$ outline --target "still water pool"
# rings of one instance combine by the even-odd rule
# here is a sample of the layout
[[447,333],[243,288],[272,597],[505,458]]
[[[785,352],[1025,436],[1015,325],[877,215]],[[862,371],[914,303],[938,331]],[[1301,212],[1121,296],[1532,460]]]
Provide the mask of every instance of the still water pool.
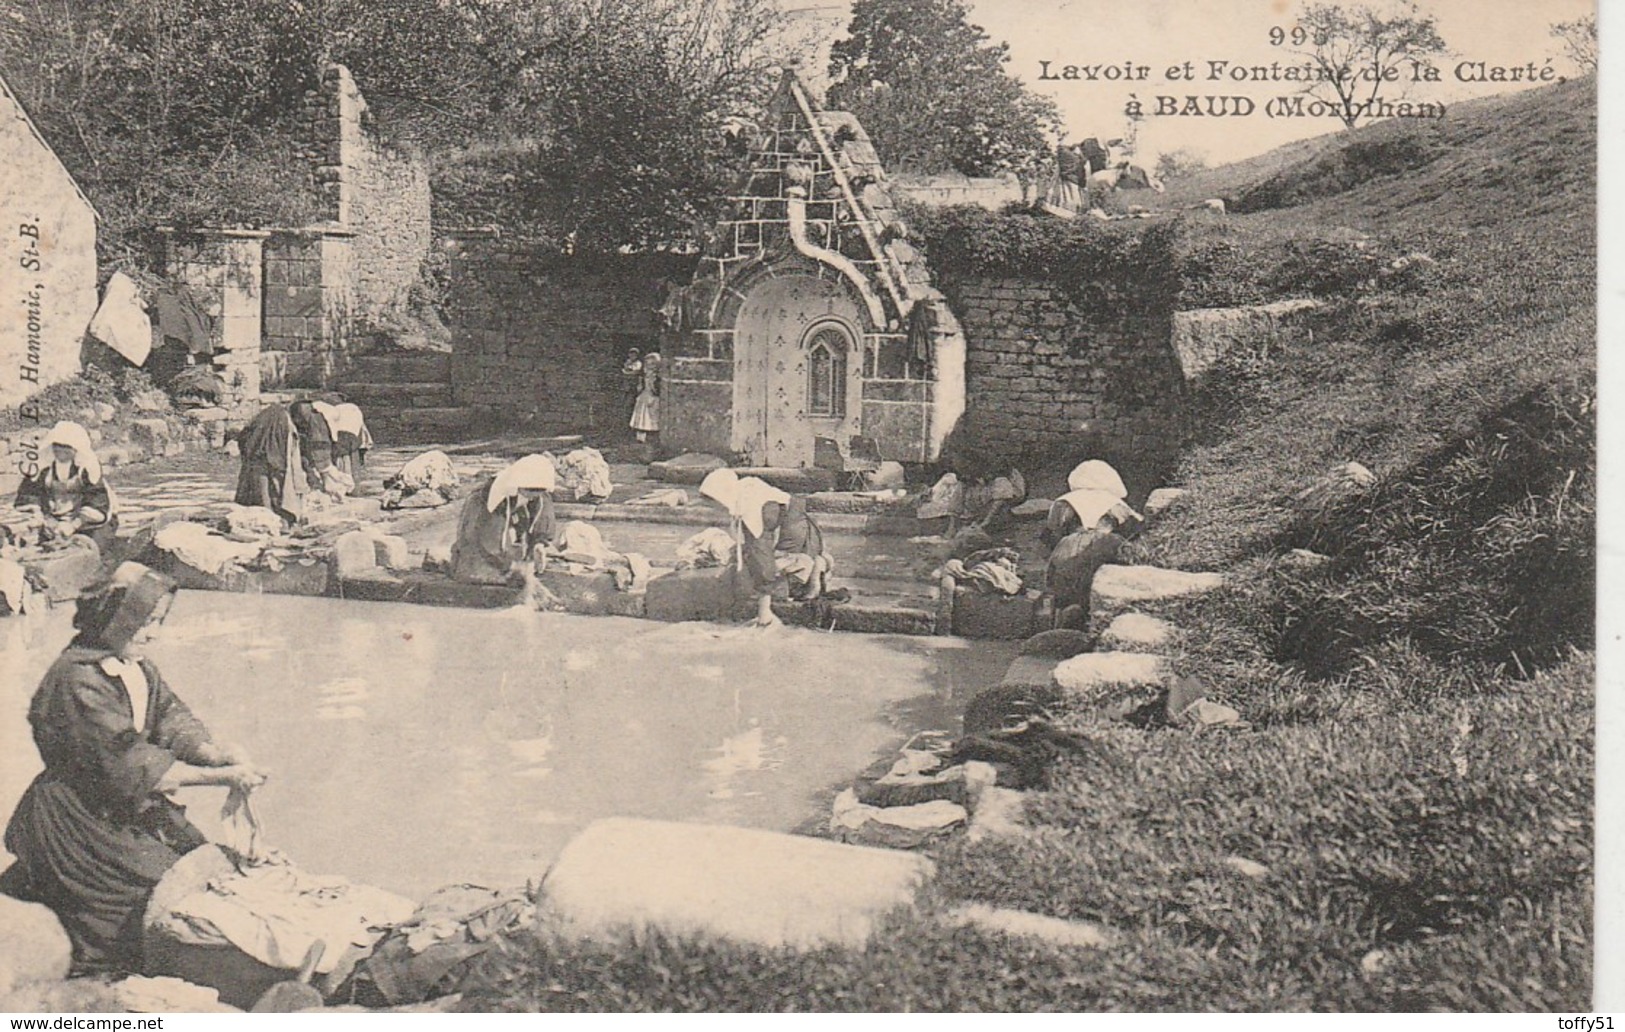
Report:
[[[182,592],[151,655],[176,691],[222,740],[242,742],[274,778],[255,796],[267,840],[309,871],[342,875],[415,897],[453,881],[508,886],[539,878],[570,836],[597,817],[621,815],[713,822],[788,831],[814,817],[843,782],[921,728],[955,729],[957,711],[974,690],[997,681],[1014,650],[1001,643],[726,627],[520,611],[479,611],[292,597]],[[26,723],[27,703],[43,672],[71,636],[70,606],[42,616],[0,621],[0,812],[6,815],[39,766]],[[200,826],[213,834],[223,790],[189,789],[181,797]]]

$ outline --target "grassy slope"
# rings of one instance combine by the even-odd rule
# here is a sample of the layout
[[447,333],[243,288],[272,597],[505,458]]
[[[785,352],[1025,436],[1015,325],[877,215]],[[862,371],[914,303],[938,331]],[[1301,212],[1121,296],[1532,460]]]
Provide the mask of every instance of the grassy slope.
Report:
[[[1102,954],[1049,948],[909,917],[864,952],[763,953],[712,942],[649,941],[630,948],[525,942],[489,967],[473,1006],[532,1009],[663,1009],[1584,1010],[1590,999],[1593,713],[1589,574],[1594,536],[1594,93],[1584,82],[1461,107],[1440,126],[1383,125],[1294,147],[1190,182],[1192,196],[1244,197],[1274,177],[1264,196],[1307,195],[1335,180],[1345,187],[1291,207],[1191,222],[1192,237],[1268,263],[1307,239],[1365,233],[1383,254],[1424,251],[1437,261],[1414,280],[1336,295],[1313,340],[1264,361],[1228,362],[1189,402],[1202,432],[1177,474],[1190,493],[1141,543],[1147,558],[1173,565],[1234,570],[1234,588],[1170,610],[1191,635],[1175,659],[1256,724],[1255,732],[1201,736],[1064,719],[1116,758],[1061,761],[1049,790],[1029,795],[1030,840],[949,845],[939,856],[939,895],[1102,921],[1123,932],[1124,943]],[[1307,509],[1292,498],[1331,466],[1352,459],[1379,474],[1374,490]],[[1416,167],[1349,185],[1365,158],[1399,153]],[[1290,547],[1314,548],[1330,561],[1307,574],[1282,558]],[[1268,865],[1264,878],[1242,877],[1224,862],[1235,855]]]

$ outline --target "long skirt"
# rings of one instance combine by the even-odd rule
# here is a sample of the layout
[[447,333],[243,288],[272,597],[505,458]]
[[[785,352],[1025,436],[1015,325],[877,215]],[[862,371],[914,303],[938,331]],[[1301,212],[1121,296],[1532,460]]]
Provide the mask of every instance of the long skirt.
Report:
[[235,503],[242,506],[257,506],[271,509],[289,523],[297,522],[299,515],[300,500],[297,492],[289,489],[286,472],[276,472],[262,461],[250,459],[243,462],[234,499]]
[[633,409],[630,425],[633,430],[643,432],[658,432],[660,428],[660,397],[646,391],[639,395]]
[[117,971],[140,972],[144,913],[154,886],[181,857],[207,840],[184,816],[184,809],[162,797],[153,797],[148,809],[127,820],[94,811],[69,784],[47,771],[37,776],[18,804],[5,832],[5,847],[19,859],[0,879],[0,889],[11,895],[47,905],[56,913],[73,943],[75,972]]

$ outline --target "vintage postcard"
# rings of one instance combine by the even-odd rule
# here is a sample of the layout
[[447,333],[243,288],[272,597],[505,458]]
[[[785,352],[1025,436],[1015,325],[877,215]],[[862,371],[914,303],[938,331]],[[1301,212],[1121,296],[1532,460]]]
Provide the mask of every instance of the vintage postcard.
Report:
[[1607,972],[1621,900],[1597,842],[1597,708],[1598,10],[1591,0],[391,0],[0,0],[0,1013],[25,1014],[700,1012],[1544,1012],[1587,1032],[1612,1027]]

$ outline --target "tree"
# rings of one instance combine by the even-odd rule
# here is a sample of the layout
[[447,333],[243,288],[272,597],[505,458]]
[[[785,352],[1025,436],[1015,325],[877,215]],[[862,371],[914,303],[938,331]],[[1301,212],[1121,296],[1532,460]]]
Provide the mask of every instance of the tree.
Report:
[[1583,72],[1596,72],[1598,63],[1598,35],[1596,15],[1590,14],[1573,21],[1556,23],[1551,26],[1551,35],[1561,41],[1565,55]]
[[1154,171],[1156,177],[1164,182],[1168,182],[1204,171],[1209,167],[1206,156],[1190,148],[1180,148],[1173,151],[1163,153],[1158,157]]
[[1385,6],[1311,3],[1302,8],[1296,23],[1309,49],[1296,51],[1313,65],[1319,78],[1304,91],[1336,107],[1345,126],[1351,129],[1374,116],[1375,103],[1386,95],[1391,99],[1403,97],[1412,62],[1421,63],[1448,50],[1433,15],[1424,15],[1408,0]]
[[680,243],[730,176],[718,123],[770,94],[775,0],[136,0],[0,0],[0,66],[45,134],[107,219],[101,239],[113,249],[134,241],[133,234],[159,221],[298,224],[314,216],[316,199],[301,125],[305,95],[328,60],[348,65],[367,99],[376,130],[427,153],[437,170],[475,153],[495,155],[496,174],[483,177],[503,194],[501,211],[534,221],[527,234],[607,249]]
[[1052,100],[1034,94],[1004,69],[1009,60],[1007,44],[991,42],[984,30],[967,22],[968,8],[962,0],[856,0],[847,38],[835,42],[831,51],[829,106],[854,113],[867,129],[885,166],[895,171],[931,174],[952,170],[975,177],[1011,172],[1027,176],[1050,161],[1050,140],[1060,121]]
[[773,67],[780,61],[775,0],[547,0],[532,10],[515,77],[516,110],[507,127],[529,141],[513,168],[520,208],[543,233],[585,249],[661,248],[691,243],[696,224],[709,221],[737,171],[720,126],[729,115],[756,115],[771,91]]

